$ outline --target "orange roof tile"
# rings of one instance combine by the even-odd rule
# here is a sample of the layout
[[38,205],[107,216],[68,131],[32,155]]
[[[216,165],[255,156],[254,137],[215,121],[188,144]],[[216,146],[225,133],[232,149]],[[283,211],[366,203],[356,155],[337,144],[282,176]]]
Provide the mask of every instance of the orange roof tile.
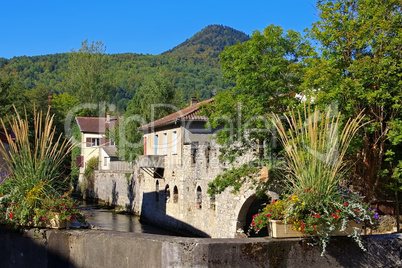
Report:
[[175,122],[179,120],[200,120],[207,121],[208,119],[207,117],[199,114],[200,110],[202,110],[198,107],[202,104],[206,104],[212,102],[213,98],[206,100],[203,101],[187,107],[183,109],[156,120],[145,125],[139,127],[138,130],[144,130],[148,128],[160,126],[169,124]]

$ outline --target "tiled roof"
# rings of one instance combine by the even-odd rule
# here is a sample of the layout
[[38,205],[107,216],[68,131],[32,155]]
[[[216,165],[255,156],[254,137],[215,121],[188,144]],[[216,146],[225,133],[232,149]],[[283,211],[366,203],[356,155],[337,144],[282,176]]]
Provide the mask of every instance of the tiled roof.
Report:
[[200,110],[199,105],[209,103],[213,101],[213,98],[210,99],[206,100],[203,101],[187,107],[174,113],[168,115],[159,119],[142,126],[137,129],[140,130],[144,130],[151,127],[155,127],[163,125],[166,125],[175,122],[179,120],[204,120],[204,121],[208,120],[208,118],[202,115],[200,115]]
[[106,117],[76,117],[76,121],[79,127],[81,132],[92,133],[105,133],[106,128],[110,129],[117,125],[118,124],[118,120],[113,118],[111,118],[108,122]]

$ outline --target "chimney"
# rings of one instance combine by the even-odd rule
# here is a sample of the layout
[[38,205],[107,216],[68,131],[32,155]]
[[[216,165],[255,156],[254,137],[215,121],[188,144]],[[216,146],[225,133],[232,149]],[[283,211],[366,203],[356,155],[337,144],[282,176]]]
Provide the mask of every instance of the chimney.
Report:
[[107,113],[106,116],[106,122],[110,122],[110,113]]
[[197,103],[197,97],[191,97],[190,106],[196,105]]

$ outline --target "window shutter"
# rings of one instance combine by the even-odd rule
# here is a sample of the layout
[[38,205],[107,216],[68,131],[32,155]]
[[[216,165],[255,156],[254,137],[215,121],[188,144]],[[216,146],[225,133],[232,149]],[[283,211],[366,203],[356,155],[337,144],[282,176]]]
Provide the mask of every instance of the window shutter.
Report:
[[86,138],[86,147],[91,147],[91,138]]
[[100,144],[98,145],[103,146],[108,146],[109,144],[109,140],[105,138],[100,138]]
[[76,166],[78,167],[82,167],[83,165],[83,156],[79,155],[80,156],[76,156]]

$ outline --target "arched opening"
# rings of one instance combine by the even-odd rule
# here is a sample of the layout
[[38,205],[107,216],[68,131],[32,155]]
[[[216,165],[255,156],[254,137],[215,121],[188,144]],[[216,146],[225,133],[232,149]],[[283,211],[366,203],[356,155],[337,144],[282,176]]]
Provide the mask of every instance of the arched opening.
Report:
[[155,201],[158,202],[159,202],[159,182],[160,181],[156,180],[155,191]]
[[173,199],[173,203],[178,203],[178,189],[176,185],[174,188]]
[[200,186],[198,186],[196,192],[196,207],[199,209],[203,208],[202,207],[202,191]]
[[165,190],[165,199],[166,203],[169,202],[170,196],[170,190],[169,185],[166,185]]
[[249,231],[249,228],[252,221],[254,215],[260,212],[265,206],[265,205],[269,203],[269,198],[267,197],[263,199],[261,199],[257,198],[255,194],[253,194],[244,202],[239,212],[236,231],[237,230],[238,232],[240,228],[242,230],[247,234],[249,232],[249,236],[252,237],[261,237],[268,236],[268,232],[267,228],[264,228],[257,233],[257,234],[253,231]]

